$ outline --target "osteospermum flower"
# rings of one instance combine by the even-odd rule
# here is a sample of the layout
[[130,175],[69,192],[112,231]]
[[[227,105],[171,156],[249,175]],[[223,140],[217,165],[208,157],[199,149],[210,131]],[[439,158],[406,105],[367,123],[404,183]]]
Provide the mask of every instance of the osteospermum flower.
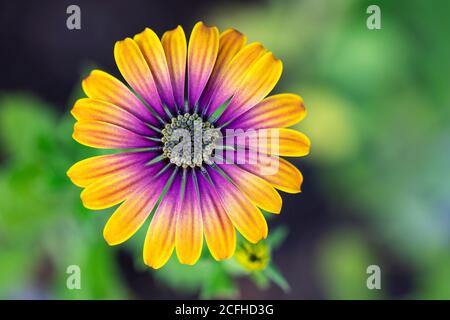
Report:
[[[129,87],[113,76],[96,69],[81,83],[87,98],[78,100],[71,111],[76,120],[73,137],[79,143],[96,148],[119,150],[114,154],[98,156],[82,160],[70,168],[68,175],[75,184],[83,188],[81,199],[86,208],[97,210],[111,207],[120,204],[105,226],[103,234],[109,245],[117,245],[129,239],[152,214],[144,245],[144,262],[155,269],[165,265],[175,248],[179,261],[184,264],[194,264],[200,257],[204,238],[211,254],[217,260],[226,259],[234,254],[236,243],[236,228],[249,242],[256,243],[267,236],[268,230],[266,221],[260,209],[274,213],[280,213],[282,200],[275,188],[290,193],[299,193],[303,177],[297,168],[278,156],[303,156],[309,152],[309,140],[302,133],[286,128],[301,120],[305,114],[303,102],[299,96],[291,94],[279,94],[265,98],[279,80],[283,64],[259,43],[246,44],[246,37],[232,28],[220,33],[216,27],[208,27],[199,21],[194,27],[187,43],[184,31],[180,26],[164,34],[161,39],[149,28],[136,36],[115,43],[114,56],[119,70]],[[276,134],[276,142],[266,143],[252,153],[245,153],[244,161],[230,161],[219,150],[237,157],[240,150],[253,151],[254,137],[233,145],[221,142],[230,129],[239,129],[243,132],[268,129]]]

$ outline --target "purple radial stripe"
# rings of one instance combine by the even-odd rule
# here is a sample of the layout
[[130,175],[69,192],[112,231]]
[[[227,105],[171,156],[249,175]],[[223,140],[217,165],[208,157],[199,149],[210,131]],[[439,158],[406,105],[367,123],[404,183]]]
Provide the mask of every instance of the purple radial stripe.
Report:
[[232,120],[226,127],[230,129],[253,129],[276,128],[284,128],[289,127],[303,119],[306,113],[303,101],[301,97],[293,94],[275,94],[264,99],[247,111]]
[[120,107],[146,122],[153,125],[158,125],[159,123],[156,118],[152,115],[148,109],[124,83],[111,75],[100,70],[93,70],[87,78],[83,80],[82,85],[84,90],[88,97],[107,101]]
[[157,174],[164,168],[164,164],[160,162],[148,165],[144,163],[137,164],[124,170],[129,171],[128,174],[130,174],[130,179],[131,183],[137,184],[133,187],[133,191],[143,187],[145,185],[154,181]]
[[[122,113],[118,117],[114,118],[109,118],[111,123],[122,127],[137,134],[148,137],[156,137],[156,132],[148,127],[145,123],[133,115],[129,113]],[[109,121],[104,120],[107,122]]]
[[152,141],[145,137],[116,125],[99,121],[79,121],[75,123],[74,128],[73,138],[80,143],[92,147],[108,149],[118,149],[141,148],[148,148],[156,145],[156,141]]
[[225,125],[229,123],[236,118],[241,115],[246,111],[253,107],[256,103],[252,104],[248,104],[240,105],[240,103],[236,103],[236,100],[234,96],[230,103],[225,109],[216,122],[216,125],[219,126]]
[[149,196],[151,194],[159,198],[161,194],[173,171],[171,170],[166,170],[159,175],[157,175],[164,167],[162,163],[156,163],[151,165],[150,165],[143,168],[143,172],[148,171],[148,175],[144,175],[148,178],[143,180],[143,186],[140,192],[148,192]]
[[217,56],[219,45],[219,36],[217,28],[213,27],[207,27],[201,22],[195,25],[190,36],[188,50],[188,97],[189,107],[192,108],[196,105],[206,85],[213,70]]
[[[122,170],[118,170],[95,181],[86,187],[81,194],[81,198],[85,204],[90,203],[88,208],[95,209],[100,209],[109,207],[119,203],[126,199],[130,195],[150,182],[154,179],[156,174],[160,171],[163,165],[159,163],[147,166],[142,163],[137,163]],[[112,197],[111,201],[108,200],[108,204],[106,205],[94,199],[98,197]]]
[[172,86],[173,92],[174,97],[177,108],[180,112],[184,111],[185,95],[185,91],[184,93],[185,87],[185,77],[181,77],[177,79],[171,75]]
[[[160,67],[164,70],[156,70],[152,65],[152,71],[156,87],[158,92],[161,99],[161,102],[165,104],[172,114],[172,116],[176,114],[177,109],[175,105],[175,100],[171,82],[169,71],[167,67],[167,63],[165,60],[163,65]],[[164,113],[160,115],[164,118],[166,113],[163,110],[161,105],[159,112],[164,112]],[[164,55],[164,51],[162,54]]]
[[209,167],[207,170],[213,181],[221,202],[233,224],[246,239],[254,243],[266,237],[268,232],[267,225],[263,215],[260,211],[239,188],[225,178],[213,168]]
[[150,137],[155,135],[155,132],[148,127],[143,121],[131,113],[111,103],[96,99],[86,98],[82,98],[77,101],[71,111],[72,115],[78,120],[88,120],[101,121],[122,127],[123,128],[131,131],[137,134]]
[[124,131],[120,130],[119,129],[118,135],[121,135],[121,137],[123,139],[119,140],[124,142],[123,146],[127,148],[144,148],[153,147],[157,145],[156,141],[152,141],[143,136],[136,134],[131,131],[124,129],[125,130],[129,132],[126,135]]
[[195,178],[193,170],[188,169],[186,176],[186,184],[183,202],[188,206],[187,202],[192,202],[188,205],[190,206],[196,206],[198,205],[198,194],[195,183]]
[[181,208],[177,219],[176,234],[176,251],[180,262],[191,264],[196,262],[200,256],[203,240],[203,228],[202,217],[196,183],[195,182],[194,169],[187,169],[186,173],[185,190]]
[[229,70],[228,65],[235,55],[241,50],[244,45],[246,41],[246,37],[239,32],[233,29],[229,29],[221,33],[219,40],[219,49],[215,65],[212,73],[205,89],[200,99],[199,105],[203,112],[208,105],[212,97],[212,94],[216,91],[213,89],[218,87],[218,82],[222,79],[224,74]]
[[189,71],[188,88],[188,96],[189,106],[190,108],[194,108],[206,84],[207,80],[209,76],[209,73],[203,72]]
[[145,175],[145,173],[149,173],[150,177],[153,176],[159,172],[163,166],[163,164],[158,162],[151,164],[147,164],[153,159],[157,157],[159,153],[144,151],[140,152],[127,152],[114,155],[117,159],[116,158],[116,162],[121,163],[114,168],[114,172],[110,173],[117,173],[121,171],[125,172],[134,170],[138,173]]
[[168,65],[163,46],[160,40],[154,31],[147,28],[140,35],[134,36],[144,54],[160,96],[162,100],[171,111],[175,114],[176,111],[174,98]]
[[161,43],[163,47],[166,59],[166,64],[170,78],[170,82],[172,87],[172,91],[178,110],[184,110],[185,93],[184,95],[185,86],[186,70],[187,48],[185,33],[182,27],[178,25],[175,29],[167,31],[161,38]]
[[281,61],[275,58],[272,53],[268,52],[261,57],[249,70],[242,81],[239,85],[239,88],[233,96],[233,98],[218,120],[217,125],[221,126],[228,123],[250,109],[264,99],[273,89],[281,76],[282,70],[282,65]]
[[[127,166],[127,168],[124,168],[125,171],[129,169],[130,170],[135,170],[143,175],[148,175],[153,176],[157,174],[164,167],[164,163],[162,162],[148,163],[154,158],[149,155],[147,155],[140,157],[140,159],[133,165]],[[141,153],[145,153],[147,152],[143,152]]]
[[[262,108],[258,108],[259,104],[254,106],[247,111],[237,117],[230,122],[226,127],[228,129],[256,129],[273,128],[277,128],[276,122],[272,117],[269,122],[263,120],[264,114],[268,112]],[[281,118],[278,122],[282,123],[285,118]],[[257,121],[257,118],[262,119]],[[279,117],[281,115],[276,115]]]
[[256,108],[254,107],[249,110],[243,114],[232,120],[226,127],[228,129],[260,129],[265,128],[275,127],[277,126],[271,126],[266,125],[266,122],[262,120],[258,121],[256,121],[253,117],[253,115],[257,115],[256,112],[251,112]]
[[[170,202],[174,207],[175,208],[177,206],[181,206],[182,198],[183,194],[181,193],[183,192],[182,187],[183,175],[182,170],[178,169],[175,169],[176,171],[173,179],[163,199],[164,202]],[[172,210],[172,213],[175,214],[179,211],[177,210]],[[171,173],[173,172],[170,168],[166,170],[170,172]]]
[[[157,85],[153,84],[152,89],[149,89],[145,91],[136,92],[146,103],[153,111],[161,117],[164,118],[166,114],[163,108],[162,102],[156,86]],[[157,122],[157,125],[159,125],[159,122]]]
[[140,97],[160,115],[164,115],[162,104],[155,82],[154,77],[137,42],[131,38],[127,38],[122,41],[117,42],[114,49],[114,54],[117,65],[122,75],[127,82]]
[[123,152],[125,153],[110,154],[108,155],[96,156],[79,161],[70,168],[67,174],[76,185],[82,187],[86,187],[87,185],[95,180],[114,173],[127,169],[127,168],[136,164],[144,165],[156,156],[158,154],[151,152]]
[[210,222],[217,221],[220,226],[222,230],[226,231],[227,225],[231,223],[222,205],[215,187],[201,172],[196,175],[197,179],[198,187],[199,194],[202,211],[203,222],[205,226],[205,231],[211,227],[213,227]]
[[159,153],[151,151],[132,151],[134,152],[129,152],[119,153],[112,156],[118,157],[116,158],[118,159],[116,160],[125,162],[125,165],[128,165],[126,161],[130,161],[132,163],[138,163],[145,164],[149,162],[153,159],[157,157]]
[[227,159],[227,162],[232,162],[238,165],[240,168],[258,176],[265,179],[269,176],[275,175],[278,171],[280,167],[279,163],[280,159],[278,156],[269,155],[252,150],[247,149],[243,149],[238,151],[234,151],[234,159]]
[[210,183],[204,176],[200,171],[197,175],[197,183],[198,183],[200,199],[202,199],[210,197],[211,194],[214,194],[214,190],[212,185]]

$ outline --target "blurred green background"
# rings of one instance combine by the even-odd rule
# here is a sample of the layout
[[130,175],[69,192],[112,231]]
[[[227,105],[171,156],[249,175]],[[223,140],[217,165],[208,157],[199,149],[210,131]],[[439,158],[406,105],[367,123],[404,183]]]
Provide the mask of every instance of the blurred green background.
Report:
[[[82,9],[82,31],[70,31],[65,28],[65,8],[73,3],[44,1],[33,4],[1,0],[0,5],[0,36],[3,41],[0,59],[0,277],[0,298],[13,299],[241,298],[272,299],[450,299],[450,291],[450,94],[448,77],[450,73],[450,18],[450,3],[446,1],[319,1],[315,0],[253,1],[201,1],[191,6],[181,1],[154,4],[144,1],[109,1],[107,11],[101,2],[75,1]],[[112,210],[93,212],[83,208],[79,199],[80,190],[70,183],[64,172],[75,162],[99,152],[79,145],[71,139],[73,121],[68,112],[76,99],[81,96],[80,79],[94,65],[117,75],[112,54],[114,42],[149,27],[160,33],[181,23],[187,34],[197,20],[224,28],[233,27],[247,35],[250,41],[259,41],[284,62],[283,77],[274,92],[294,92],[304,97],[308,115],[296,128],[306,133],[312,140],[311,155],[293,162],[302,170],[305,179],[301,195],[285,195],[282,215],[270,219],[270,238],[254,249],[270,261],[264,266],[249,266],[237,257],[222,263],[214,262],[206,251],[195,267],[180,266],[174,258],[161,270],[153,271],[143,265],[141,253],[145,228],[124,245],[110,248],[102,238],[102,228]],[[381,30],[368,30],[366,7],[375,3],[381,7]],[[366,286],[368,265],[378,265],[381,270],[381,290],[369,290]],[[69,265],[79,265],[81,270],[81,290],[69,290],[66,285]],[[248,245],[240,238],[240,249]]]

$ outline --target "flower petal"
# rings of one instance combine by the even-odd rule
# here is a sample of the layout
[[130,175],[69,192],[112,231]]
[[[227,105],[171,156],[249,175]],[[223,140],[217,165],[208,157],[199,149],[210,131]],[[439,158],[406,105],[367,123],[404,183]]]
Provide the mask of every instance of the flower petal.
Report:
[[[277,156],[266,155],[262,153],[247,152],[247,159],[240,162],[239,166],[244,169],[264,179],[278,189],[288,193],[296,193],[301,192],[301,185],[303,181],[303,177],[300,171],[293,165],[289,162]],[[236,159],[243,156],[235,155]]]
[[121,202],[128,198],[134,191],[139,189],[143,184],[147,184],[154,179],[155,174],[161,170],[162,166],[160,163],[149,165],[138,163],[121,170],[97,180],[93,183],[88,185],[81,194],[81,199],[85,207],[89,209],[98,210],[108,208]]
[[143,100],[156,112],[162,117],[164,117],[165,113],[163,109],[162,104],[153,76],[147,63],[137,43],[132,38],[127,38],[122,41],[116,42],[114,49],[114,55],[116,63],[122,75],[128,83]]
[[186,183],[184,196],[181,208],[178,215],[176,231],[176,253],[178,258],[181,263],[191,265],[195,264],[201,255],[203,240],[203,228],[202,215],[199,203],[199,196],[197,188],[195,173],[191,170],[186,174]]
[[296,156],[298,157],[308,155],[310,148],[310,141],[308,137],[302,133],[292,129],[280,128],[272,128],[268,129],[261,129],[253,131],[254,134],[248,134],[248,130],[241,134],[239,132],[235,133],[236,137],[235,147],[239,148],[244,148],[254,150],[261,153],[285,156]]
[[105,122],[116,125],[138,134],[149,136],[154,135],[154,132],[143,122],[132,114],[127,111],[112,104],[101,100],[88,98],[84,98],[76,101],[71,113],[75,118],[77,120],[91,120]]
[[211,96],[211,98],[207,106],[207,110],[206,114],[208,118],[227,100],[231,98],[239,88],[246,75],[251,69],[262,57],[267,51],[260,43],[250,43],[239,51],[226,66],[224,71],[218,78],[216,86],[209,88],[210,92],[206,93]]
[[142,120],[150,124],[155,125],[160,124],[143,103],[130,91],[126,85],[111,75],[100,70],[93,70],[87,78],[82,81],[82,86],[84,91],[88,97],[109,102],[119,107],[124,109]]
[[176,114],[175,104],[169,70],[166,59],[165,53],[162,45],[158,37],[154,31],[148,28],[146,28],[143,32],[134,36],[134,39],[138,45],[150,69],[163,102],[167,105],[174,115]]
[[272,187],[272,185],[263,179],[247,171],[240,168],[234,164],[223,164],[219,166],[231,179],[238,188],[247,195],[250,200],[257,206],[268,212],[276,213],[280,213],[282,205],[282,199],[278,192]]
[[223,207],[217,199],[217,195],[212,185],[205,178],[202,174],[197,175],[200,197],[200,202],[203,220],[205,239],[208,247],[215,260],[222,260],[230,258],[234,253],[236,246],[236,234],[232,223]]
[[216,62],[213,70],[207,85],[202,95],[199,103],[201,107],[206,107],[211,99],[211,96],[214,91],[213,89],[217,87],[219,79],[222,79],[225,74],[229,70],[227,67],[230,62],[237,53],[242,49],[248,39],[243,34],[236,30],[232,29],[228,29],[220,34],[219,43],[219,49]]
[[213,69],[217,57],[219,45],[219,33],[217,27],[208,27],[201,22],[198,22],[193,29],[189,40],[188,55],[188,95],[189,107],[192,108],[196,105],[204,89]]
[[265,99],[237,118],[230,123],[227,128],[255,129],[270,128],[282,128],[291,126],[301,121],[305,117],[306,113],[303,100],[300,96],[292,94],[276,94]]
[[145,185],[130,195],[128,199],[119,206],[119,207],[108,220],[104,228],[103,235],[109,245],[116,245],[124,242],[134,235],[146,220],[157,202],[170,176],[169,172],[167,171],[157,177],[150,183]]
[[181,111],[184,107],[184,99],[185,81],[186,65],[187,47],[185,33],[181,26],[179,26],[173,30],[165,32],[161,40],[162,45],[164,49],[173,90],[174,97],[177,105]]
[[218,121],[218,125],[224,125],[251,108],[262,100],[266,96],[270,93],[280,78],[282,71],[282,62],[274,57],[272,53],[268,52],[260,59],[255,63],[246,75],[239,87],[238,91],[234,94],[233,98],[228,106],[224,111]]
[[176,223],[180,206],[179,204],[181,199],[182,187],[182,181],[181,174],[177,173],[174,178],[167,192],[156,210],[148,229],[144,245],[143,255],[144,259],[144,263],[155,269],[162,267],[169,259],[173,251],[175,244]]
[[82,120],[75,123],[74,128],[73,139],[82,144],[91,147],[105,149],[118,149],[141,148],[147,148],[155,145],[155,141],[151,141],[140,135],[116,125],[100,121]]
[[255,243],[267,237],[268,229],[266,220],[260,211],[239,189],[213,169],[209,168],[207,170],[212,180],[218,196],[230,219],[241,234],[250,242]]
[[85,187],[97,180],[114,173],[124,170],[127,168],[139,163],[143,165],[151,160],[155,155],[155,153],[147,152],[128,152],[125,153],[97,156],[85,159],[76,163],[68,170],[67,174],[74,184],[80,187]]

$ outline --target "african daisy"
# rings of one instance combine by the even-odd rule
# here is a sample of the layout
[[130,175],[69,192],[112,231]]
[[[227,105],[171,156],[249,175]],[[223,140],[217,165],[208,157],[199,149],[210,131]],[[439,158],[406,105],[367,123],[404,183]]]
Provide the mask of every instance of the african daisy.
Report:
[[154,268],[162,267],[174,251],[182,264],[195,264],[201,254],[204,238],[211,254],[217,261],[233,256],[236,244],[235,228],[250,242],[255,243],[267,237],[268,227],[261,209],[274,213],[280,213],[282,200],[275,188],[290,193],[299,193],[303,177],[297,168],[278,156],[305,156],[309,151],[310,144],[307,136],[288,128],[305,117],[303,101],[299,96],[291,94],[278,94],[266,98],[281,76],[283,63],[259,43],[246,44],[246,37],[232,28],[220,33],[216,27],[207,27],[200,21],[194,27],[187,43],[184,31],[180,26],[164,34],[161,39],[149,28],[136,36],[115,43],[114,57],[121,74],[130,87],[111,75],[99,70],[93,70],[81,84],[87,97],[77,100],[71,112],[77,121],[74,126],[73,138],[81,144],[96,148],[117,150],[115,154],[98,156],[82,160],[71,167],[67,174],[75,185],[82,187],[81,200],[86,208],[98,210],[121,204],[106,223],[103,234],[108,244],[117,245],[127,240],[151,217],[143,249],[144,262]]

